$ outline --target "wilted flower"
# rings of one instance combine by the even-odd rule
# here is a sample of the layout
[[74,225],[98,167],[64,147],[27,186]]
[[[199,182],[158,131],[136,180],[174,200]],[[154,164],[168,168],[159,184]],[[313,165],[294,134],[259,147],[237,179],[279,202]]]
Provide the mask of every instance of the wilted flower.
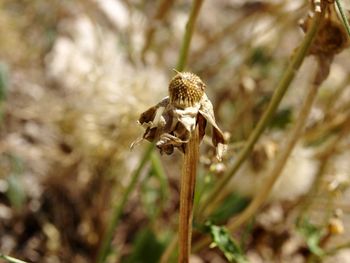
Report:
[[[309,54],[316,56],[321,67],[315,82],[321,83],[329,76],[330,67],[335,55],[341,52],[345,49],[349,47],[350,43],[349,38],[345,29],[341,21],[340,22],[335,9],[335,5],[333,4],[326,8],[325,18],[321,22],[316,36],[309,50]],[[310,15],[305,21],[301,21],[300,25],[304,32],[307,32],[310,26],[311,20]]]
[[226,145],[223,133],[216,123],[212,104],[205,93],[205,85],[199,77],[192,73],[188,72],[177,72],[176,76],[172,79],[169,85],[169,95],[160,101],[159,103],[142,113],[139,119],[139,123],[146,129],[142,138],[133,143],[132,148],[135,143],[145,139],[151,142],[155,142],[161,153],[172,154],[175,146],[184,152],[186,143],[188,143],[192,133],[198,124],[199,136],[200,142],[205,134],[205,129],[207,120],[213,126],[212,139],[213,144],[216,148],[216,156],[220,161],[223,154],[226,149]]

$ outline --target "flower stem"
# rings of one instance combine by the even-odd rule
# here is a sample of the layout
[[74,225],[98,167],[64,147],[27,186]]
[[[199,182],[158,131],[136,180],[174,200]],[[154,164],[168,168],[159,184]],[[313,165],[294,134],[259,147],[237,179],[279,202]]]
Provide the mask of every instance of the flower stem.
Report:
[[350,38],[350,26],[346,16],[343,8],[340,2],[340,0],[336,0],[336,4],[342,18],[343,23],[346,29],[349,36]]
[[[296,123],[288,138],[286,143],[275,164],[269,175],[267,176],[267,180],[247,208],[231,222],[226,226],[231,232],[235,230],[243,224],[253,216],[268,197],[276,181],[279,177],[292,151],[302,132],[308,116],[311,110],[313,102],[315,99],[321,82],[315,81],[310,85],[310,89],[309,89],[298,116],[296,119]],[[210,243],[210,239],[206,237],[198,242],[194,248],[194,250],[199,250],[201,249]],[[318,65],[318,72],[323,71],[320,69],[320,65]]]
[[[200,9],[204,0],[195,0],[192,7],[188,21],[186,27],[177,63],[176,70],[180,72],[184,70],[186,64],[192,37],[195,26]],[[183,231],[180,226],[178,236],[173,236],[173,237],[163,253],[160,262],[163,263],[168,263],[173,251],[175,250],[178,239],[178,237],[185,238],[186,235],[190,235],[185,241],[190,243],[186,244],[182,244],[182,240],[179,245],[184,247],[179,247],[180,253],[186,254],[190,252],[190,247],[185,247],[191,245],[191,241],[187,241],[191,239],[192,232],[192,228],[188,229],[191,230],[185,234],[185,232],[179,233]],[[185,199],[185,192],[183,192],[182,188],[184,176],[181,179],[180,208],[179,221],[179,225],[181,225],[181,223],[186,224],[181,220],[185,220],[186,216],[181,214],[181,207],[182,193]],[[182,174],[183,175],[185,171],[186,167],[186,158],[190,158],[185,156],[184,155],[184,160]],[[192,213],[193,200],[191,206],[191,212],[190,224],[192,225]],[[197,165],[197,161],[194,168],[196,174]],[[181,262],[180,259],[181,257],[179,253],[179,262]],[[198,137],[198,133],[196,136],[196,131],[194,136]],[[184,213],[188,213],[188,211],[183,211]],[[191,178],[189,179],[195,180],[195,178]],[[187,248],[188,252],[184,250]],[[193,188],[195,183],[193,182]],[[198,145],[197,150],[198,152]],[[193,190],[194,193],[194,187]],[[186,207],[183,208],[186,209]]]
[[204,0],[195,0],[192,7],[188,22],[187,22],[182,44],[176,68],[180,72],[184,70],[187,60],[189,50],[192,37],[199,11]]
[[[226,226],[231,232],[235,230],[250,219],[256,212],[268,197],[272,189],[274,184],[279,177],[295,145],[299,138],[311,109],[319,87],[319,84],[313,83],[310,88],[297,118],[297,122],[292,130],[284,148],[276,161],[276,163],[270,173],[267,180],[246,209],[231,222]],[[201,249],[210,243],[210,239],[206,237],[199,242],[195,245],[194,250],[199,250]]]
[[178,263],[188,263],[191,250],[192,225],[193,209],[193,203],[195,188],[197,166],[199,155],[199,141],[198,128],[197,126],[186,146],[185,152],[183,158],[183,163],[181,179],[180,188],[180,199],[179,222],[179,229],[178,233],[179,241],[179,254]]
[[141,55],[143,60],[145,60],[145,55],[152,43],[153,37],[155,32],[158,25],[165,17],[171,7],[175,1],[173,0],[161,0],[155,14],[146,31],[145,36],[145,43],[142,50]]
[[280,154],[267,180],[247,208],[235,219],[227,226],[230,231],[234,231],[238,227],[247,221],[260,207],[268,197],[272,189],[274,184],[279,177],[290,155],[302,132],[308,116],[311,110],[313,102],[316,97],[320,84],[321,83],[312,83],[304,101],[299,114],[296,120],[296,124],[291,132],[289,137],[284,148]]
[[305,36],[300,46],[296,51],[296,52],[278,84],[271,100],[266,110],[253,131],[252,131],[244,148],[240,152],[232,166],[228,168],[226,173],[216,184],[212,190],[208,195],[200,207],[199,214],[205,217],[212,212],[215,206],[210,204],[216,204],[218,201],[223,199],[223,194],[227,191],[223,191],[230,180],[234,176],[251,152],[255,144],[265,129],[267,125],[273,117],[281,101],[284,96],[302,63],[315,36],[318,29],[321,18],[321,13],[316,12],[310,29]]
[[115,207],[112,213],[112,217],[110,221],[102,241],[97,260],[98,263],[104,263],[110,251],[111,242],[112,242],[113,235],[118,224],[118,223],[130,194],[135,187],[137,182],[144,167],[147,163],[150,157],[154,147],[151,143],[146,149],[140,162],[137,168],[134,172],[130,181],[119,203]]

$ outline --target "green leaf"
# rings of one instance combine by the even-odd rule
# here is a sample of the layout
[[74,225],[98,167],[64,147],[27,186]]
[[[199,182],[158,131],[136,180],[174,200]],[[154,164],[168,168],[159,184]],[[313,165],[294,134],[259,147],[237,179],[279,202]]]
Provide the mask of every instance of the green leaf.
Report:
[[126,259],[121,262],[129,263],[158,263],[164,249],[164,244],[158,240],[154,232],[149,228],[147,228],[140,231],[136,236],[133,245],[134,248],[132,254]]
[[160,159],[158,153],[154,152],[152,152],[151,159],[152,170],[158,179],[159,180],[161,193],[162,201],[164,202],[169,198],[169,194],[170,190],[169,189],[168,180],[162,164]]
[[26,195],[21,176],[22,176],[23,172],[23,164],[22,160],[18,157],[13,155],[7,155],[9,162],[10,160],[11,166],[11,172],[9,176],[7,178],[8,188],[6,192],[6,195],[10,202],[12,206],[16,208],[17,209],[21,209],[23,206],[26,200]]
[[6,65],[2,63],[0,63],[0,102],[4,100],[5,100],[7,91],[8,83],[8,71]]
[[209,223],[208,222],[207,227],[213,240],[211,247],[216,247],[216,246],[222,251],[229,262],[238,263],[248,263],[248,262],[241,249],[231,236],[228,230],[224,227],[213,225]]
[[304,218],[297,226],[298,230],[305,239],[307,245],[310,251],[314,254],[320,257],[322,257],[325,253],[323,249],[319,246],[320,241],[324,234],[323,229],[311,223],[308,219]]
[[258,47],[254,49],[253,48],[250,58],[248,59],[248,63],[252,65],[260,65],[266,67],[272,60],[271,56],[267,53],[265,48],[263,47]]
[[214,213],[210,217],[210,221],[214,223],[221,222],[225,221],[226,220],[236,214],[244,210],[249,203],[249,199],[241,196],[236,193],[231,193],[222,203],[222,205],[217,208]]
[[150,158],[151,160],[151,168],[141,184],[141,197],[140,197],[144,210],[151,221],[154,221],[162,211],[166,204],[167,199],[168,201],[169,190],[167,178],[164,171],[158,155],[156,153],[152,153]]
[[292,109],[290,108],[285,108],[276,112],[276,113],[272,119],[271,120],[268,126],[273,129],[275,129],[284,130],[289,123],[291,123],[292,119]]

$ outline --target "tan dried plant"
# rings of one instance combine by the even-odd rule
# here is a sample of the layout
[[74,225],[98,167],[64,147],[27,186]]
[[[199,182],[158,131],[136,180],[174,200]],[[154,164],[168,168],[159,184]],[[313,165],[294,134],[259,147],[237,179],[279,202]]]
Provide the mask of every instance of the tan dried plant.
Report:
[[212,139],[213,144],[216,148],[216,156],[220,161],[226,149],[226,145],[224,135],[216,123],[212,104],[205,93],[206,86],[200,78],[194,74],[189,72],[177,72],[176,76],[172,79],[169,85],[169,96],[162,99],[159,103],[142,113],[138,121],[145,129],[143,136],[134,142],[131,147],[133,147],[144,139],[151,142],[155,142],[157,147],[161,153],[172,154],[175,147],[185,153],[185,147],[189,140],[197,125],[199,132],[199,140],[201,141],[205,134],[206,123],[208,122],[213,126]]
[[216,157],[221,160],[227,146],[225,140],[224,135],[216,123],[212,104],[205,93],[206,86],[200,78],[194,74],[189,72],[176,72],[175,77],[170,81],[169,88],[169,96],[162,99],[159,103],[142,113],[138,121],[145,129],[143,136],[135,142],[132,146],[144,139],[155,143],[161,153],[172,154],[175,147],[184,153],[183,164],[180,186],[179,232],[178,230],[179,246],[179,253],[178,262],[183,263],[188,263],[191,250],[193,206],[199,149],[199,144],[205,134],[206,123],[209,122],[213,126],[212,137],[213,144],[216,148]]

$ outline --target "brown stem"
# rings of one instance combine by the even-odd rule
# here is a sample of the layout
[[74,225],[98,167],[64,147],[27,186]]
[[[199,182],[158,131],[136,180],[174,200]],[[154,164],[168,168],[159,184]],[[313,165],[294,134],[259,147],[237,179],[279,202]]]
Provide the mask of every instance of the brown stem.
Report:
[[192,225],[193,209],[193,202],[195,189],[196,175],[199,152],[199,145],[198,126],[192,134],[191,138],[189,142],[186,146],[185,153],[183,159],[183,164],[180,187],[180,200],[179,223],[179,254],[178,263],[188,263],[191,250]]

